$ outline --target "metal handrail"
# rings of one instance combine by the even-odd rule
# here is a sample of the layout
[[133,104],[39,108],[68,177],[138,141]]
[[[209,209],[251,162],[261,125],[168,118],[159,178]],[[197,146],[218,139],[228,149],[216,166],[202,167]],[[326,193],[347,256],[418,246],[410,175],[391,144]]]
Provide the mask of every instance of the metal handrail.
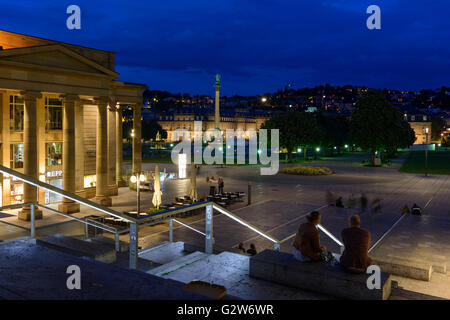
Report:
[[38,203],[34,203],[34,205],[53,212],[57,214],[73,220],[75,220],[81,223],[93,226],[112,233],[116,233],[117,229],[113,227],[108,226],[104,224],[87,219],[83,219],[77,218],[71,215],[66,214],[59,211],[50,207],[48,207]]
[[188,228],[189,229],[193,230],[193,231],[203,235],[204,237],[206,234],[192,227],[177,220],[173,218],[171,220],[178,223],[179,224],[183,226]]
[[8,176],[12,176],[19,180],[23,182],[59,195],[67,199],[74,201],[78,203],[89,207],[97,211],[99,211],[115,217],[123,219],[129,222],[136,223],[136,221],[134,218],[104,206],[92,201],[88,200],[73,193],[64,190],[43,182],[33,177],[31,177],[17,171],[11,169],[0,164],[0,173],[4,174]]

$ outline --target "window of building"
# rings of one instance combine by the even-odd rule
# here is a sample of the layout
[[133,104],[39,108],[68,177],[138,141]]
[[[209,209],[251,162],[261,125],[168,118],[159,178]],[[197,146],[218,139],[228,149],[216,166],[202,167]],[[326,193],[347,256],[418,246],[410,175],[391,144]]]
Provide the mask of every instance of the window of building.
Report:
[[10,193],[11,197],[11,204],[16,204],[23,203],[24,201],[23,197],[24,193],[23,189],[24,185],[23,183],[12,183],[11,185],[11,189]]
[[23,130],[24,120],[24,101],[22,97],[15,95],[11,95],[10,98],[10,130],[18,131]]
[[60,165],[62,164],[62,143],[60,142],[52,142],[50,143],[46,143],[46,152],[47,166],[51,166]]
[[62,100],[57,98],[45,98],[45,112],[46,130],[62,130],[62,117],[63,107]]
[[96,175],[89,175],[84,177],[84,187],[86,188],[95,187],[96,185]]
[[10,168],[14,169],[18,169],[23,168],[23,155],[24,153],[23,148],[23,144],[11,144],[10,147]]

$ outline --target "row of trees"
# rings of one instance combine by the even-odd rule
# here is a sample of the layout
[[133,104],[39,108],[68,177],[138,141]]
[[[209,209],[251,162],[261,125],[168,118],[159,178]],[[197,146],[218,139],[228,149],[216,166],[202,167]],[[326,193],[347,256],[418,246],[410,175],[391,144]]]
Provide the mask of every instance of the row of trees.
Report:
[[306,148],[313,148],[319,145],[325,148],[332,148],[346,144],[354,144],[359,147],[371,152],[373,162],[377,152],[385,152],[392,157],[399,148],[405,148],[411,146],[415,140],[414,132],[399,110],[391,106],[381,92],[369,91],[361,96],[358,100],[350,121],[341,116],[332,116],[325,114],[303,113],[296,111],[276,114],[262,125],[263,129],[280,129],[280,145],[287,149],[290,161],[292,161],[292,152],[302,145],[306,157]]

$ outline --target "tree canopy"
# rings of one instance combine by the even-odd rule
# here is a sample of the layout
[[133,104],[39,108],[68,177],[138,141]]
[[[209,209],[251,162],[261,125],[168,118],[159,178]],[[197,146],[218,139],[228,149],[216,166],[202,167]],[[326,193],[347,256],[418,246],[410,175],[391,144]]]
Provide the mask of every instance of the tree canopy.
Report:
[[391,106],[382,93],[374,91],[369,91],[361,96],[357,101],[352,116],[350,124],[350,130],[353,142],[363,149],[370,151],[374,160],[377,151],[386,151],[391,154],[396,152],[398,148],[405,148],[411,146],[415,140],[415,135],[413,130],[404,118],[399,110]]
[[298,146],[311,147],[319,144],[322,138],[322,134],[315,115],[308,113],[301,113],[297,111],[292,111],[288,112],[275,114],[272,118],[266,121],[262,126],[263,129],[280,129],[280,146],[286,148],[288,152],[290,161],[292,161],[292,153]]

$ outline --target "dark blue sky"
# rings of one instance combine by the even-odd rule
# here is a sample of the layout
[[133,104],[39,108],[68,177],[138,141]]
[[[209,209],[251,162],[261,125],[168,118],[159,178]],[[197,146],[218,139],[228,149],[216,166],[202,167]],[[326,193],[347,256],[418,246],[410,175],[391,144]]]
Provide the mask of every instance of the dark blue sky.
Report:
[[[107,1],[14,0],[0,0],[0,28],[11,31],[117,52],[116,68],[121,80],[144,83],[153,89],[181,92],[213,94],[214,75],[218,72],[222,74],[222,95],[241,94],[245,95],[272,92],[291,82],[298,88],[328,83],[335,85],[353,84],[374,87],[418,90],[422,88],[436,88],[443,85],[450,86],[450,0],[375,0],[371,1],[359,0],[182,0]],[[82,30],[69,31],[66,27],[66,7],[71,4],[80,5],[82,13]],[[371,3],[381,7],[381,30],[367,30],[366,25],[366,9]]]

